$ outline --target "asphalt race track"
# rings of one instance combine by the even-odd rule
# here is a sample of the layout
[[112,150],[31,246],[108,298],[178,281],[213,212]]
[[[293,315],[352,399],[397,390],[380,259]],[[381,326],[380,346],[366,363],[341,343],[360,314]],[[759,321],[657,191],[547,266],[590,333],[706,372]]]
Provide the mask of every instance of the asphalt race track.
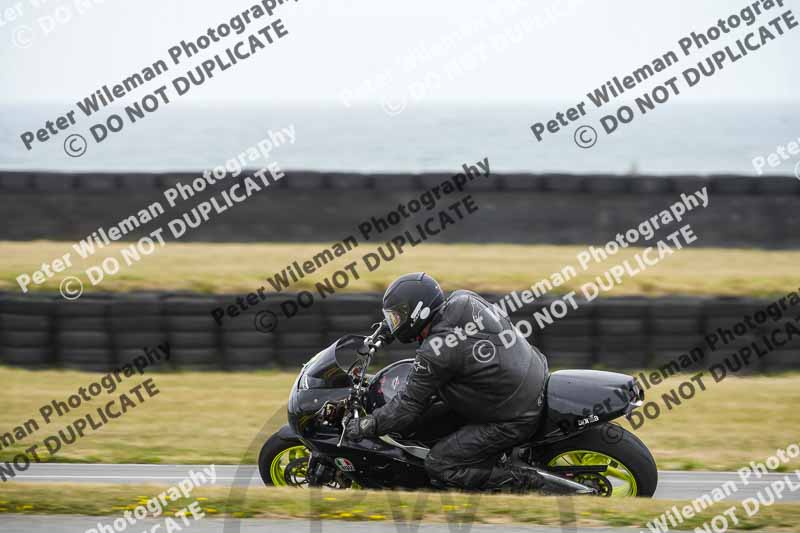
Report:
[[[187,477],[190,470],[199,470],[210,465],[147,465],[125,464],[52,464],[42,463],[32,465],[26,472],[18,473],[14,481],[33,482],[106,483],[119,483],[172,485]],[[752,477],[747,486],[743,486],[736,472],[694,472],[660,471],[659,476],[659,484],[655,497],[661,499],[694,499],[708,492],[728,480],[737,482],[738,491],[732,495],[732,499],[742,500],[748,497],[754,497],[758,491],[774,481],[782,478],[785,474],[768,474],[759,479]],[[217,486],[243,486],[247,484],[256,487],[263,485],[254,465],[237,466],[231,465],[216,465]],[[783,501],[800,501],[800,491],[784,493]]]
[[[405,533],[409,532],[434,533],[449,533],[453,531],[483,533],[497,532],[497,526],[458,524],[396,524],[392,522],[361,522],[248,519],[242,521],[205,518],[188,525],[193,533],[248,533],[257,531],[275,533],[300,533],[305,531],[316,533]],[[66,464],[34,464],[28,471],[21,473],[11,482],[38,483],[56,482],[75,483],[119,483],[173,485],[188,477],[190,470],[197,471],[209,465]],[[655,497],[662,499],[691,499],[696,498],[729,480],[740,481],[736,472],[689,472],[661,471],[659,475],[659,487]],[[0,515],[0,531],[7,533],[66,533],[83,532],[96,526],[104,517],[9,515]],[[217,486],[262,486],[255,466],[216,465]],[[604,533],[616,532],[632,533],[640,530],[628,528],[610,528],[588,529],[514,526],[502,525],[503,533]],[[750,481],[749,485],[737,484],[739,491],[732,495],[733,499],[740,500],[752,496],[772,482],[781,478],[785,474],[771,474]],[[145,520],[137,524],[136,531],[147,531],[159,522]],[[783,502],[800,501],[800,491],[784,493]]]

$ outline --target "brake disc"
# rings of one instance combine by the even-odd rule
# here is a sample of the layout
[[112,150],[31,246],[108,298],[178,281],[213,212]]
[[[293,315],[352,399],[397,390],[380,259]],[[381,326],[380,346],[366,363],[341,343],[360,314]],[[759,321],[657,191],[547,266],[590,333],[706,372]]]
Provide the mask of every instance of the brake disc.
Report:
[[299,457],[289,462],[285,468],[284,473],[284,478],[288,486],[295,486],[297,487],[308,484],[307,469],[308,471],[308,457]]

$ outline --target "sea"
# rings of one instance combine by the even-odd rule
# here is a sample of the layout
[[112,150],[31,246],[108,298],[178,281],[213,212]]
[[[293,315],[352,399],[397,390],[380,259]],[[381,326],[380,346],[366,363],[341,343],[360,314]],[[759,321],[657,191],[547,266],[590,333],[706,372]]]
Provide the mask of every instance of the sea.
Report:
[[[342,102],[273,104],[234,102],[217,102],[163,105],[132,123],[122,106],[112,105],[88,117],[76,111],[76,124],[27,150],[20,138],[25,131],[33,132],[77,107],[74,102],[0,104],[0,170],[40,170],[70,172],[199,172],[219,166],[240,155],[281,129],[294,128],[295,140],[272,147],[268,158],[282,169],[385,173],[458,172],[462,165],[489,158],[491,172],[674,175],[696,174],[795,175],[800,155],[788,153],[790,143],[800,143],[800,104],[778,102],[748,103],[669,102],[619,125],[612,133],[605,132],[602,117],[614,114],[615,108],[588,109],[588,114],[537,141],[530,128],[536,122],[545,123],[570,107],[568,102],[530,102],[511,103],[451,102],[413,102],[391,107],[378,102],[347,106]],[[123,117],[123,127],[97,143],[90,131],[95,124],[103,124],[114,113]],[[68,156],[63,148],[67,137],[75,132],[87,139],[85,153],[79,157]],[[585,124],[597,130],[597,142],[587,149],[575,143],[575,130]],[[247,163],[254,168],[268,164],[263,160]],[[782,147],[785,155],[770,158],[774,154]]]

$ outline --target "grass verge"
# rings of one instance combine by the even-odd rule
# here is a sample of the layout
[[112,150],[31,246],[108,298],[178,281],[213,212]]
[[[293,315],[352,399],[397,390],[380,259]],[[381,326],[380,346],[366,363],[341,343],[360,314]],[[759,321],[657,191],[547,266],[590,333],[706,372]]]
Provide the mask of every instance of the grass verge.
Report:
[[[554,498],[537,496],[473,495],[454,493],[427,493],[356,491],[304,491],[300,489],[259,487],[248,490],[246,494],[237,489],[232,498],[228,488],[197,488],[188,498],[169,503],[161,517],[172,515],[196,499],[208,517],[262,518],[363,521],[411,521],[496,524],[575,525],[582,527],[636,527],[647,530],[646,524],[675,505],[681,507],[690,502],[665,500],[578,498]],[[126,510],[132,510],[167,488],[151,485],[118,485],[13,483],[0,486],[0,513],[41,514],[121,515]],[[758,513],[749,518],[740,503],[734,512],[739,522],[735,530],[776,530],[796,531],[796,525],[800,520],[800,504],[792,503],[762,507]],[[723,502],[707,508],[675,529],[694,530],[732,506],[735,502]]]
[[[43,448],[42,441],[86,413],[90,413],[150,376],[160,392],[96,431],[89,431],[72,445],[65,446],[52,458],[41,452],[42,459],[63,462],[225,464],[254,463],[263,440],[286,421],[286,402],[295,374],[288,372],[212,373],[155,373],[125,380],[113,394],[104,393],[46,425],[38,409],[54,400],[62,401],[99,378],[95,374],[70,371],[33,371],[0,367],[0,382],[3,386],[0,396],[0,437],[31,418],[38,423],[39,429],[0,450],[0,460],[8,461],[34,443]],[[796,428],[800,426],[800,374],[726,379],[671,410],[666,409],[658,419],[645,421],[635,432],[651,450],[661,470],[734,470],[754,460],[761,460],[800,440]],[[648,398],[655,399],[687,378],[677,376],[646,392]],[[623,426],[630,428],[628,421],[622,421]]]
[[[309,289],[352,261],[357,261],[360,278],[351,282],[343,291],[383,291],[392,280],[407,272],[426,271],[437,279],[447,291],[460,288],[499,293],[526,288],[569,265],[576,269],[577,275],[555,289],[553,293],[566,293],[602,274],[610,267],[632,257],[642,249],[629,248],[603,262],[591,264],[585,271],[580,268],[575,256],[586,247],[485,244],[450,244],[426,244],[407,250],[390,262],[384,262],[373,272],[368,272],[360,258],[376,246],[362,244],[291,287],[292,291]],[[259,244],[171,243],[117,274],[105,278],[95,290],[118,292],[137,290],[189,290],[204,293],[247,293],[264,286],[268,292],[274,290],[266,280],[295,260],[301,263],[319,253],[329,244],[303,244],[281,243]],[[783,295],[790,289],[800,287],[800,251],[777,251],[699,248],[687,248],[614,288],[614,295],[639,295],[656,296],[668,294],[704,295],[743,295],[764,296]],[[31,273],[46,263],[70,251],[74,267],[49,279],[44,284],[31,286],[32,291],[57,291],[64,276],[79,275],[88,293],[94,290],[83,271],[90,266],[99,265],[105,257],[114,256],[122,262],[120,250],[130,245],[116,243],[101,249],[87,260],[81,260],[69,242],[35,241],[31,242],[0,242],[0,290],[18,291],[17,276],[24,272]]]

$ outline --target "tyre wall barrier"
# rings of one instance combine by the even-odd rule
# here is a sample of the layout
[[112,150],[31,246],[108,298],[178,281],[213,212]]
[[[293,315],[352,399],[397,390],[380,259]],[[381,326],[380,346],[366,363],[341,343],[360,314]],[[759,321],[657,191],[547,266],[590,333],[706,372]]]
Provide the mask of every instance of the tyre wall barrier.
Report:
[[[380,235],[382,241],[409,229],[469,193],[480,210],[437,236],[432,242],[492,242],[566,244],[600,244],[655,215],[686,194],[707,186],[710,194],[710,207],[692,211],[683,221],[691,224],[702,246],[775,248],[800,248],[800,239],[794,229],[800,225],[800,180],[793,177],[567,175],[563,174],[493,174],[491,178],[469,181],[463,193],[453,194],[439,203],[434,211],[422,210]],[[364,174],[287,171],[286,176],[270,187],[183,235],[181,241],[212,242],[335,242],[357,233],[358,225],[373,216],[382,217],[452,176],[445,174]],[[202,173],[138,174],[76,174],[0,171],[0,211],[10,223],[0,225],[0,240],[81,240],[100,228],[109,228],[157,201],[166,209],[164,214],[124,236],[121,240],[136,240],[242,180],[246,173],[219,181],[170,208],[163,192],[179,183],[188,185]]]
[[[0,364],[30,368],[62,368],[107,372],[143,355],[143,349],[169,344],[170,358],[158,364],[157,369],[239,370],[243,369],[276,368],[296,370],[314,354],[345,334],[370,334],[372,324],[380,318],[380,294],[352,294],[329,297],[286,318],[280,304],[297,296],[292,294],[270,295],[265,301],[217,324],[211,313],[214,308],[230,306],[236,295],[199,295],[164,293],[136,293],[88,296],[71,302],[54,295],[38,295],[24,298],[11,294],[0,294]],[[780,324],[770,319],[754,329],[738,332],[734,339],[712,352],[703,337],[720,329],[733,331],[737,323],[772,302],[765,300],[738,298],[647,298],[630,297],[605,299],[583,304],[541,331],[537,327],[530,341],[546,353],[552,368],[601,368],[611,370],[660,368],[699,347],[704,350],[704,359],[695,367],[708,366],[771,333]],[[750,373],[800,369],[800,337],[750,364]],[[379,365],[413,356],[414,346],[393,343],[380,353]],[[528,320],[534,324],[533,314],[551,301],[542,299],[511,314],[512,321]],[[495,295],[485,295],[490,302],[500,298]]]

